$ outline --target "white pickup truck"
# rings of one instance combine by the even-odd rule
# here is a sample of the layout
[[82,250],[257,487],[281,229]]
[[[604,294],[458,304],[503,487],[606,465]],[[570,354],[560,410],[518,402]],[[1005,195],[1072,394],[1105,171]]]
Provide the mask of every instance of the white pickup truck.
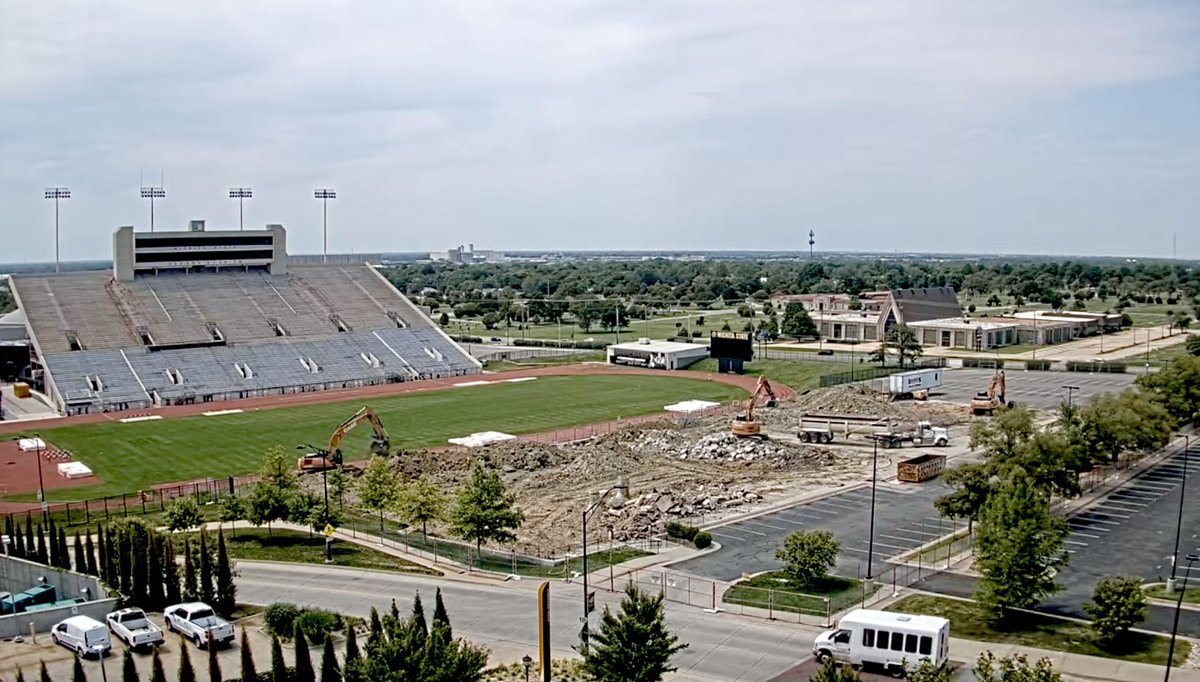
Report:
[[115,637],[125,642],[130,648],[153,647],[160,645],[164,642],[164,636],[162,630],[149,620],[146,615],[141,609],[133,608],[126,608],[109,613],[106,618],[108,627]]
[[215,644],[230,642],[234,639],[234,629],[231,624],[216,614],[209,605],[199,602],[172,605],[164,611],[164,618],[168,629],[181,634],[195,643],[197,647],[204,648],[210,641]]

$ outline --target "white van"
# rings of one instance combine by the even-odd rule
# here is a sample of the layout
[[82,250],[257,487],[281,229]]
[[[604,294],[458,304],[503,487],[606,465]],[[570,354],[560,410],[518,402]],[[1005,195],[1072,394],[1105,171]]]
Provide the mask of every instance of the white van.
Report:
[[86,616],[74,616],[57,623],[52,630],[52,637],[56,643],[77,652],[84,657],[94,655],[98,658],[103,656],[111,650],[111,643],[107,629],[103,623]]
[[847,662],[854,666],[871,665],[881,666],[894,677],[904,677],[906,666],[914,667],[927,658],[937,666],[944,666],[948,658],[949,622],[946,618],[859,609],[849,613],[840,620],[836,629],[821,633],[814,642],[813,653],[821,661],[832,659]]

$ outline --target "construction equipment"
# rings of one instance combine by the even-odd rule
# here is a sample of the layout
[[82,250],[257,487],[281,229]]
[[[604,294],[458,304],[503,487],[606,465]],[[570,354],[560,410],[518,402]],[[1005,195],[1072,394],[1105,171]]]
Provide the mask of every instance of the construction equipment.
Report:
[[926,453],[897,463],[897,479],[902,482],[921,482],[937,477],[945,467],[946,456],[944,455]]
[[770,408],[776,406],[777,398],[768,380],[764,377],[760,377],[756,385],[756,389],[748,401],[745,415],[738,415],[731,423],[731,432],[738,437],[756,437],[765,439],[766,435],[762,433],[762,424],[754,419],[754,412],[760,397],[766,395],[767,399],[763,406]]
[[935,446],[942,447],[949,444],[949,433],[946,428],[933,426],[927,421],[918,421],[915,429],[908,431],[896,431],[890,428],[885,431],[881,431],[870,434],[868,438],[877,440],[883,448],[899,448],[906,442],[910,442],[917,446]]
[[328,445],[324,450],[306,455],[298,459],[297,466],[301,473],[314,472],[341,467],[344,460],[339,446],[344,437],[360,423],[369,422],[374,430],[371,445],[371,454],[388,455],[390,447],[390,440],[386,430],[376,412],[371,407],[364,407],[338,426],[330,437]]
[[987,390],[977,393],[971,402],[971,410],[974,415],[992,415],[996,409],[1006,405],[1006,385],[1005,372],[1001,369],[993,377]]

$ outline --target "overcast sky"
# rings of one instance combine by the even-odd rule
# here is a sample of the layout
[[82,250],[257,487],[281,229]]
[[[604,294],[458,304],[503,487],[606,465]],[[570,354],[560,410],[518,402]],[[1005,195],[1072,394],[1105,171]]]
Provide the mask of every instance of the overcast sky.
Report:
[[246,225],[285,224],[294,254],[321,250],[321,208],[312,189],[332,187],[330,252],[434,250],[469,242],[496,249],[807,249],[807,231],[816,230],[817,250],[891,250],[1170,256],[1174,231],[1180,257],[1200,257],[1200,3],[1190,0],[715,1],[321,2],[137,2],[0,0],[0,261],[52,260],[54,205],[42,197],[44,186],[68,186],[73,197],[61,206],[63,259],[108,258],[116,225],[148,229],[149,207],[138,195],[139,183],[156,184],[164,167],[167,199],[155,205],[158,229],[184,229],[189,219],[206,218],[210,229],[237,227],[237,203],[227,197],[230,186],[252,186]]

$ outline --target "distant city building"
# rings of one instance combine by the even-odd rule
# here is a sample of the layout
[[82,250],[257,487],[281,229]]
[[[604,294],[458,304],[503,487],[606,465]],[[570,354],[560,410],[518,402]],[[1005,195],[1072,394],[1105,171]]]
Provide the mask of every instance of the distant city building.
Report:
[[443,252],[430,253],[430,260],[437,261],[446,261],[459,264],[475,264],[489,262],[497,262],[507,260],[503,252],[492,250],[475,250],[473,242],[465,247],[461,245]]

